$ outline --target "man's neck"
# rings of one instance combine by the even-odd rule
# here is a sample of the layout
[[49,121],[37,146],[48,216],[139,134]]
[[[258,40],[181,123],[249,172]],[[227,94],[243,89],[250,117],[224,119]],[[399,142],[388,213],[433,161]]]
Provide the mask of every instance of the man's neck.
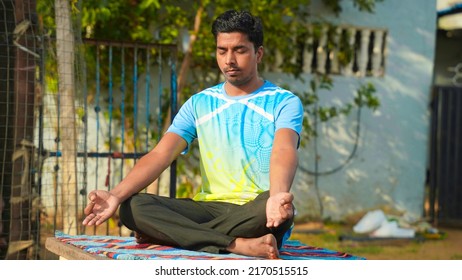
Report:
[[253,81],[244,85],[237,86],[230,83],[231,82],[226,82],[224,86],[226,93],[230,96],[241,96],[250,94],[254,92],[261,87],[264,83],[263,79],[259,78],[258,78]]

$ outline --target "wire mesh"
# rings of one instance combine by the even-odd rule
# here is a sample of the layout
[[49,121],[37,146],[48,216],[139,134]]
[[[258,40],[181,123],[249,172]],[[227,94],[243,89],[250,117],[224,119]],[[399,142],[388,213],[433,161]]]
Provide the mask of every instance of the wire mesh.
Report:
[[[35,1],[0,1],[0,124],[1,165],[0,206],[0,259],[46,259],[50,257],[43,248],[45,239],[58,230],[73,234],[107,234],[124,235],[131,234],[118,223],[117,215],[100,227],[84,228],[81,224],[88,191],[100,188],[110,190],[123,178],[137,160],[152,148],[158,140],[171,105],[171,95],[176,95],[176,76],[175,71],[176,45],[148,44],[81,39],[68,19],[56,17],[57,24],[56,37],[51,37],[38,31]],[[159,181],[147,190],[168,195],[170,180],[166,180],[163,186]],[[55,6],[56,13],[65,7]]]

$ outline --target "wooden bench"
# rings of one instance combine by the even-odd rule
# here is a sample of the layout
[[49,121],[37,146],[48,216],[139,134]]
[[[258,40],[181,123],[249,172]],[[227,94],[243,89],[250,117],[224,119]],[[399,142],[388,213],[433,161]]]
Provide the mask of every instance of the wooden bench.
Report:
[[60,260],[112,260],[109,258],[92,254],[89,253],[72,245],[65,243],[54,237],[48,237],[45,242],[45,248],[52,253],[56,254]]

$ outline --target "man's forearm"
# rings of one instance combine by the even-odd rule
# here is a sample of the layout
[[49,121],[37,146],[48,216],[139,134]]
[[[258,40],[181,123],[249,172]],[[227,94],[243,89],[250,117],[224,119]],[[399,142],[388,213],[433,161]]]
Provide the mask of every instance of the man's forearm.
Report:
[[289,192],[293,183],[293,182],[298,164],[298,156],[296,152],[292,149],[281,149],[273,154],[271,159],[270,176],[270,195],[280,192]]
[[294,179],[298,164],[298,155],[297,151],[298,137],[297,133],[290,129],[281,129],[276,132],[273,144],[273,148],[270,160],[270,196],[279,192],[289,192],[291,188]]
[[133,168],[123,180],[113,189],[110,192],[116,196],[122,201],[126,200],[129,197],[134,194],[139,192],[145,188],[151,183],[159,177],[161,173],[165,170],[164,166],[158,166],[152,162],[161,160],[153,153],[149,153],[140,159]]
[[129,173],[111,192],[113,194],[123,201],[132,195],[142,190],[159,177],[165,169],[169,167],[170,165],[185,148],[187,144],[181,137],[173,133],[166,133],[156,147],[150,152],[140,159]]

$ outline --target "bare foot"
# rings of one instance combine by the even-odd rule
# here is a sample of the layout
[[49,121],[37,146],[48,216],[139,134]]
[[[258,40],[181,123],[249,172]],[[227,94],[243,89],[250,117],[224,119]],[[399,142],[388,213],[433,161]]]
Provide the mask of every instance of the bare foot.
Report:
[[247,256],[260,257],[271,259],[279,259],[279,253],[277,247],[277,242],[275,238],[272,234],[268,234],[261,237],[255,238],[237,238],[227,247],[227,251],[238,254]]
[[154,244],[155,242],[155,240],[146,235],[142,233],[135,232],[134,235],[135,239],[138,244]]

